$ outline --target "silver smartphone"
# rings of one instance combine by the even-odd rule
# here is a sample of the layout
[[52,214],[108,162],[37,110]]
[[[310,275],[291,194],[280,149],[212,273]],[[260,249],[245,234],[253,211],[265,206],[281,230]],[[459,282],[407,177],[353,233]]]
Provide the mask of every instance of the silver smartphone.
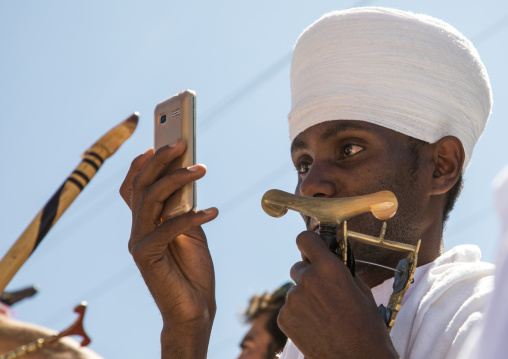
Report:
[[[185,140],[187,147],[183,154],[168,165],[167,174],[181,168],[185,168],[196,164],[196,95],[194,91],[190,90],[185,90],[161,102],[155,107],[154,116],[154,151],[181,138]],[[196,208],[196,183],[192,182],[177,190],[166,202],[161,213],[160,221],[192,211]]]

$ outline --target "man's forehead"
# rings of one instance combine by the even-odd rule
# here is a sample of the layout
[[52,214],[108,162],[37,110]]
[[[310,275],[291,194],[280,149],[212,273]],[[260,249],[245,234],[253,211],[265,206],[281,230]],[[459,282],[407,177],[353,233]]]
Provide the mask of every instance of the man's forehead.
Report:
[[261,335],[265,332],[267,332],[265,328],[266,323],[268,319],[268,317],[264,315],[266,313],[260,313],[262,314],[258,316],[252,320],[251,325],[243,340],[244,341],[254,341],[257,336],[258,338],[260,334]]

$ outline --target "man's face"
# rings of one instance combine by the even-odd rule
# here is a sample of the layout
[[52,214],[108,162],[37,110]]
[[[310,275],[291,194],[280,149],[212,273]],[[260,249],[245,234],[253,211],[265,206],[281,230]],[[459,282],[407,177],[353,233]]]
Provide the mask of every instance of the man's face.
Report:
[[273,339],[270,333],[266,329],[266,325],[269,318],[269,313],[262,313],[252,320],[251,327],[244,337],[240,345],[242,351],[238,359],[271,359],[276,358],[275,354],[271,352],[273,347]]
[[[386,239],[415,244],[420,239],[426,224],[423,215],[429,199],[426,190],[428,181],[423,177],[419,176],[417,156],[411,153],[408,136],[396,132],[380,126],[361,121],[338,120],[326,122],[310,127],[295,138],[291,146],[292,159],[298,174],[298,182],[295,192],[298,195],[313,197],[340,198],[364,195],[383,190],[391,190],[397,197],[400,206],[394,217],[387,221]],[[401,258],[407,255],[352,241],[353,251],[356,259],[387,265],[394,267]],[[348,229],[369,235],[378,236],[383,222],[368,213],[351,218],[348,222]],[[309,231],[317,231],[318,224],[315,220],[304,216],[304,220]],[[357,264],[357,273],[361,275],[367,271],[376,270],[376,267]]]

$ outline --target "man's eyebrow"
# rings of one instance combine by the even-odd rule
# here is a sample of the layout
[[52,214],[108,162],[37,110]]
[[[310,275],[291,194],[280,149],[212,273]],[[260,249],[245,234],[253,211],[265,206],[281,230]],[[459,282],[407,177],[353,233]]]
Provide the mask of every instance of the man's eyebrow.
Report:
[[338,123],[334,125],[323,133],[321,134],[320,138],[322,141],[326,140],[335,135],[341,132],[347,131],[350,130],[357,130],[363,131],[367,130],[367,127],[357,123],[351,123],[348,122],[344,123]]
[[[320,139],[323,141],[328,139],[338,133],[349,130],[365,131],[369,129],[368,128],[359,123],[353,123],[348,122],[344,123],[337,123],[320,135]],[[307,148],[307,144],[302,140],[297,137],[293,141],[291,145],[291,153],[294,153],[296,150],[305,149]]]
[[295,138],[292,143],[291,146],[291,153],[294,153],[296,150],[303,149],[307,148],[307,144],[302,140],[298,138]]

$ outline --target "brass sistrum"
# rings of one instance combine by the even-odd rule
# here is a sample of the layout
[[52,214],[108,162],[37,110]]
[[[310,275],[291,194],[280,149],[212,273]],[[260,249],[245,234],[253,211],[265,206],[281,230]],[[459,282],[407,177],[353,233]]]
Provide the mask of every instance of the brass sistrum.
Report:
[[[384,221],[379,237],[372,236],[348,230],[347,223],[348,219],[360,214],[370,212],[378,219],[386,220],[394,216],[398,208],[398,203],[394,194],[389,191],[382,191],[362,196],[343,198],[321,198],[297,196],[280,190],[268,190],[262,198],[262,208],[269,215],[275,217],[282,217],[290,209],[315,219],[319,224],[319,233],[328,246],[349,269],[354,277],[355,260],[349,243],[349,239],[391,250],[408,252],[408,256],[400,261],[395,269],[389,268],[395,271],[393,289],[387,307],[380,305],[379,309],[389,332],[394,325],[397,314],[401,308],[402,300],[413,279],[417,264],[417,258],[420,245],[420,239],[415,246],[385,239],[386,223]],[[337,229],[342,222],[344,228],[342,238],[337,238]],[[358,260],[356,261],[387,268],[381,265]]]

